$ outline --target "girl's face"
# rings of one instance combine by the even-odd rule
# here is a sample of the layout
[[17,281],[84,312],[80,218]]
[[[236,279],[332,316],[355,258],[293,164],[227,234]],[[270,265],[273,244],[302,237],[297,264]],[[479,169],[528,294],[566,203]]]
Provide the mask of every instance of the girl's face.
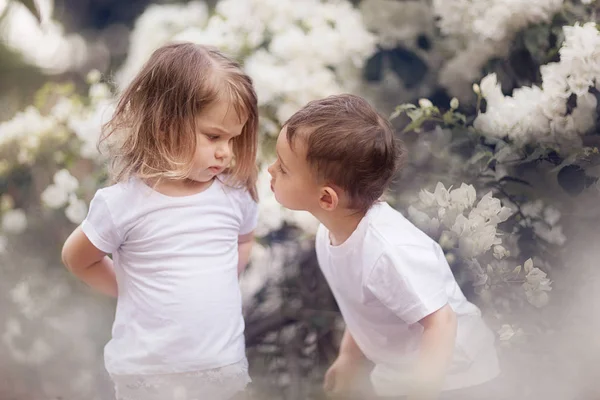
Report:
[[197,131],[197,144],[189,179],[200,182],[208,182],[228,167],[232,160],[233,156],[232,146],[233,142],[233,138],[241,134],[248,118],[240,119],[232,106],[227,101],[217,101],[207,108],[198,116],[196,121]]

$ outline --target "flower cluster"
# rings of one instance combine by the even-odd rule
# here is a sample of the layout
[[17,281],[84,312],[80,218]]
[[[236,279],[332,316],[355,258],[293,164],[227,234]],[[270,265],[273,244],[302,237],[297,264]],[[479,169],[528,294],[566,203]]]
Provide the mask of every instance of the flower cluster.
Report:
[[500,246],[502,242],[496,226],[509,218],[512,212],[509,208],[502,206],[500,200],[493,197],[491,192],[483,196],[475,206],[476,192],[474,186],[463,184],[457,189],[447,189],[440,181],[433,192],[422,190],[419,195],[419,201],[409,207],[408,214],[411,220],[421,229],[440,242],[441,246],[446,250],[456,249],[459,255],[465,259],[474,259],[486,253],[493,248],[495,254],[504,254],[504,249]]
[[119,77],[119,85],[125,85],[150,55],[154,49],[170,40],[185,40],[217,47],[243,63],[245,69],[253,79],[260,103],[263,129],[272,135],[278,131],[278,126],[294,112],[309,101],[344,91],[350,91],[358,81],[357,71],[374,51],[375,39],[365,28],[359,12],[347,1],[330,2],[318,0],[308,0],[301,8],[291,0],[223,0],[217,3],[215,14],[209,17],[204,3],[191,2],[186,5],[153,5],[138,19],[131,38],[131,50]]
[[17,2],[5,1],[0,1],[0,15],[2,15],[2,29],[0,33],[0,38],[5,45],[19,52],[28,63],[39,67],[50,73],[61,73],[67,70],[79,68],[88,58],[88,46],[82,36],[74,33],[66,33],[62,25],[57,21],[51,18],[54,11],[54,0],[38,0],[34,3],[40,12],[41,24],[24,5]]
[[[433,192],[422,190],[419,194],[419,200],[408,208],[409,218],[421,229],[437,240],[447,254],[449,263],[456,262],[454,253],[459,256],[466,267],[468,278],[472,283],[476,292],[489,307],[509,309],[512,300],[520,301],[524,299],[535,307],[544,307],[548,302],[551,282],[541,267],[548,268],[540,258],[529,259],[521,266],[516,266],[508,257],[518,255],[518,248],[511,255],[512,243],[503,243],[497,224],[507,220],[514,213],[510,208],[502,206],[500,200],[487,193],[478,202],[474,186],[463,184],[457,189],[447,189],[439,182]],[[560,226],[556,225],[560,216],[557,210],[551,207],[544,208],[539,201],[522,207],[521,211],[530,221],[543,215],[545,223],[534,222],[535,232],[552,243],[564,243]]]
[[434,13],[439,17],[439,27],[444,34],[461,37],[467,40],[490,40],[496,42],[510,40],[511,36],[528,25],[547,21],[551,19],[555,13],[562,8],[564,0],[537,0],[524,2],[519,0],[489,0],[483,1],[461,0],[446,1],[442,0],[433,0]]
[[462,100],[467,100],[472,96],[469,92],[470,84],[480,77],[481,70],[485,63],[493,57],[506,54],[516,33],[530,25],[550,21],[555,14],[562,8],[564,0],[537,0],[524,2],[520,0],[487,0],[483,1],[457,0],[450,1],[442,0],[433,0],[433,7],[434,13],[438,18],[438,25],[441,31],[449,37],[448,46],[454,47],[453,56],[444,66],[440,72],[440,83],[449,90],[451,94]]
[[[600,34],[594,22],[581,25],[563,27],[565,40],[560,50],[560,61],[542,66],[540,70],[543,81],[541,87],[523,87],[515,89],[512,96],[504,96],[495,74],[490,74],[481,81],[481,92],[487,102],[487,109],[476,118],[474,125],[483,135],[507,139],[519,146],[530,144],[550,146],[560,150],[567,151],[574,146],[581,147],[581,136],[587,133],[595,126],[597,99],[589,90],[600,88]],[[577,100],[573,109],[568,109],[568,101],[573,98]]]
[[559,223],[561,216],[561,214],[559,210],[553,206],[545,205],[541,199],[524,204],[521,208],[521,212],[527,218],[519,222],[523,227],[530,223],[536,235],[543,240],[552,245],[561,246],[565,244],[566,238],[563,232],[562,227]]
[[416,44],[419,35],[428,34],[433,35],[435,27],[431,6],[426,2],[415,0],[411,0],[399,2],[394,0],[364,0],[360,2],[360,7],[366,26],[376,34],[378,45],[386,49],[395,47],[399,44],[409,47],[417,47]]
[[[94,71],[88,77],[90,84],[88,95],[84,98],[74,94],[72,88],[65,86],[49,85],[40,90],[38,107],[30,106],[7,121],[0,124],[0,176],[9,176],[11,172],[20,166],[30,167],[40,162],[47,163],[43,168],[53,176],[51,184],[39,192],[39,200],[43,206],[52,209],[62,209],[70,222],[77,224],[83,220],[87,212],[87,206],[80,190],[80,181],[69,172],[69,164],[85,162],[94,163],[101,160],[97,147],[102,125],[112,113],[113,101],[111,91],[107,85],[99,82],[100,74]],[[17,234],[22,232],[27,225],[26,211],[12,208],[13,199],[6,193],[0,213],[2,220],[0,234]],[[0,238],[0,250],[6,250],[6,237]]]

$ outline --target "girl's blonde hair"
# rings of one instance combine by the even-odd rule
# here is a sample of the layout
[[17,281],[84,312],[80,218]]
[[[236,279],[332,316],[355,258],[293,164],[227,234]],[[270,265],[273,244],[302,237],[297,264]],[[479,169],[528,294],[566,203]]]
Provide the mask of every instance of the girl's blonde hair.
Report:
[[241,134],[233,139],[233,162],[227,172],[228,180],[232,185],[247,188],[252,197],[257,200],[256,182],[257,178],[256,158],[258,143],[258,112],[257,99],[251,78],[244,73],[238,63],[223,54],[215,48],[191,43],[172,43],[157,49],[121,96],[112,119],[103,128],[100,143],[107,151],[110,161],[110,170],[113,182],[120,182],[135,176],[144,180],[183,179],[189,175],[196,146],[197,136],[196,121],[199,114],[216,101],[229,101],[240,119],[247,118]]

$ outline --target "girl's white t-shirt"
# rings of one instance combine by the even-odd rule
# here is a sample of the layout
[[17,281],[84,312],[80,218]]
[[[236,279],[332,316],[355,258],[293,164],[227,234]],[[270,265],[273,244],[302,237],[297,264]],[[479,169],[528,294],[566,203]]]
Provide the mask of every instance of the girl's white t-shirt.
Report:
[[457,315],[458,325],[454,356],[444,386],[444,391],[476,385],[492,379],[500,372],[494,344],[494,336],[481,317],[480,310],[466,299],[456,281],[439,245],[386,203],[380,202],[372,207],[349,238],[340,246],[331,246],[328,229],[321,225],[317,231],[316,247],[319,264],[333,292],[348,329],[365,356],[376,365],[370,377],[377,393],[382,396],[398,396],[406,394],[410,386],[424,327],[418,322],[448,303]]
[[105,364],[108,372],[115,375],[172,373],[205,370],[235,363],[245,358],[244,323],[237,271],[238,255],[238,236],[253,231],[257,223],[257,205],[245,190],[229,187],[217,179],[204,191],[190,196],[172,197],[158,193],[136,178],[127,182],[100,189],[93,198],[87,217],[82,224],[82,230],[97,248],[112,255],[118,283],[118,299],[111,339],[105,348]]

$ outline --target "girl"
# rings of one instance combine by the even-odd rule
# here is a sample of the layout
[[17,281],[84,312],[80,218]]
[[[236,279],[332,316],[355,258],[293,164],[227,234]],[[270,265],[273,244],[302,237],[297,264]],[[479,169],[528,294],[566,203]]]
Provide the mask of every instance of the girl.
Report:
[[111,339],[105,348],[105,365],[114,382],[118,400],[228,399],[243,391],[249,380],[243,332],[244,324],[237,276],[247,263],[257,220],[256,166],[258,110],[256,96],[250,79],[237,64],[215,49],[188,43],[169,44],[157,50],[122,95],[113,118],[104,128],[101,143],[106,144],[114,185],[98,191],[92,200],[87,218],[68,238],[62,251],[63,261],[69,270],[88,285],[118,299]]

